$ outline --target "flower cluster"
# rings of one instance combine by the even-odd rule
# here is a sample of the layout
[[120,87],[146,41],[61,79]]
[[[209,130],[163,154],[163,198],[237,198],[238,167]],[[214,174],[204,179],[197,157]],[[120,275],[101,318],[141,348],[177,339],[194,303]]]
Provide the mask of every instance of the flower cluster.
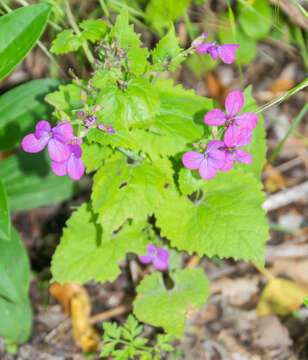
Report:
[[193,151],[188,152],[183,155],[182,160],[185,167],[192,170],[199,169],[199,173],[202,178],[206,180],[210,180],[217,174],[217,170],[224,171],[231,170],[235,161],[248,164],[252,164],[252,156],[246,151],[239,148],[250,144],[252,137],[252,131],[257,125],[258,115],[254,113],[244,113],[238,114],[244,104],[244,95],[239,91],[231,91],[226,98],[225,103],[226,114],[221,110],[216,108],[208,112],[204,117],[204,121],[207,125],[216,126],[222,126],[223,136],[223,140],[211,140],[208,144],[204,153]]
[[[213,60],[217,60],[218,56],[224,63],[229,64],[234,62],[236,56],[235,51],[239,46],[239,44],[228,44],[218,45],[216,41],[212,42],[207,42],[200,44],[199,43],[195,50],[201,54],[210,54],[213,59]],[[202,37],[203,41],[208,35],[208,33],[204,33]]]
[[156,246],[150,243],[147,247],[147,251],[146,255],[143,255],[139,257],[140,262],[144,263],[142,264],[147,264],[152,263],[157,270],[164,270],[168,268],[168,265],[169,255],[168,251],[163,248],[156,248]]
[[79,180],[85,172],[85,166],[81,158],[82,150],[80,146],[82,141],[80,138],[75,138],[73,128],[67,121],[63,121],[54,127],[52,128],[49,122],[43,120],[37,123],[34,133],[25,136],[22,141],[22,147],[24,151],[31,153],[36,153],[42,151],[47,145],[50,157],[52,160],[51,168],[56,175],[61,176],[68,174],[73,180]]
[[[110,126],[106,124],[99,124],[97,123],[98,119],[97,115],[93,114],[86,114],[82,111],[79,111],[78,114],[79,117],[82,121],[85,128],[83,131],[83,135],[85,135],[88,131],[89,129],[98,128],[103,131],[107,133],[115,133],[114,129]],[[98,110],[96,106],[93,110],[93,112],[96,112]]]

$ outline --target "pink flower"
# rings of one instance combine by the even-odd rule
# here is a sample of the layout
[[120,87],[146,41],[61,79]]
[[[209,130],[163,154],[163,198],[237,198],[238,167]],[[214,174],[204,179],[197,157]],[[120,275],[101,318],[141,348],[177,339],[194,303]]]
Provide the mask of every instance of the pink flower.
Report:
[[251,141],[252,135],[251,131],[247,129],[243,129],[242,132],[242,136],[239,140],[238,143],[229,143],[224,140],[225,145],[222,150],[225,152],[225,161],[223,165],[218,169],[221,171],[227,171],[231,170],[234,164],[234,160],[241,163],[251,164],[252,162],[252,157],[249,152],[237,148],[248,145]]
[[[209,54],[212,56],[213,60],[217,60],[219,56],[223,62],[227,64],[228,64],[232,63],[235,59],[236,56],[235,51],[239,46],[239,44],[229,44],[217,45],[216,41],[212,42],[208,42],[201,44],[197,46],[196,51],[200,53],[201,54]],[[208,35],[209,34],[205,33],[204,32],[203,36],[204,40]]]
[[[244,98],[243,94],[239,91],[231,91],[227,96],[225,102],[225,107],[227,115],[221,110],[217,108],[210,111],[206,114],[204,118],[204,122],[209,125],[216,126],[225,125],[227,129],[224,137],[224,141],[227,146],[232,147],[236,146],[240,142],[243,135],[247,136],[247,130],[251,132],[253,128],[257,127],[258,115],[254,113],[245,113],[237,114],[242,108],[244,104]],[[246,131],[243,134],[243,129]]]
[[51,165],[52,170],[56,175],[61,176],[68,174],[68,176],[74,180],[79,180],[83,175],[85,170],[85,166],[81,158],[82,152],[80,145],[76,144],[68,144],[69,149],[70,153],[70,157],[65,161],[59,162],[53,161]]
[[224,165],[225,159],[225,151],[218,150],[223,147],[224,149],[225,145],[222,141],[216,140],[211,140],[208,144],[206,150],[203,154],[195,151],[191,151],[184,154],[182,158],[182,161],[185,167],[192,170],[199,169],[199,173],[202,178],[206,180],[209,180],[216,176],[218,169]]
[[60,123],[56,126],[52,128],[48,121],[43,120],[38,122],[35,129],[35,133],[27,135],[23,138],[22,143],[22,147],[24,151],[31,153],[36,153],[42,151],[48,144],[48,151],[51,159],[58,162],[65,161],[70,157],[70,151],[68,147],[68,143],[74,135],[72,126],[68,122],[64,121]]
[[152,263],[157,270],[164,270],[168,268],[168,265],[169,255],[168,251],[162,248],[157,249],[155,245],[151,244],[150,243],[147,247],[147,251],[146,255],[143,255],[139,257],[140,262],[144,263],[142,264],[147,264]]

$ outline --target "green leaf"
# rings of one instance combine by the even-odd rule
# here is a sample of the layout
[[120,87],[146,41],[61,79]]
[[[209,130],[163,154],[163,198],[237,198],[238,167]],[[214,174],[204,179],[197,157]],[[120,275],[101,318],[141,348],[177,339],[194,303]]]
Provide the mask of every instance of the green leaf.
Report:
[[53,106],[59,111],[63,111],[65,113],[71,118],[76,117],[76,113],[72,110],[78,110],[84,106],[81,101],[81,97],[80,93],[81,89],[79,86],[72,84],[66,85],[60,85],[59,90],[48,94],[45,98],[46,101]]
[[[235,168],[241,168],[246,172],[250,172],[258,179],[260,178],[266,159],[267,146],[266,145],[266,134],[265,130],[263,126],[263,117],[259,114],[257,127],[253,131],[253,135],[251,143],[242,149],[248,151],[252,155],[253,161],[251,165],[236,163]],[[255,112],[258,108],[256,102],[251,94],[251,85],[244,91],[245,104],[241,112]]]
[[63,282],[73,282],[84,283],[92,279],[101,282],[110,281],[114,281],[120,272],[118,262],[125,257],[127,252],[134,252],[138,254],[145,253],[147,243],[146,232],[142,231],[144,225],[137,224],[127,225],[123,226],[122,230],[106,241],[102,241],[102,230],[95,222],[94,216],[89,209],[88,204],[83,204],[78,210],[73,213],[72,217],[68,220],[67,225],[64,229],[60,244],[57,248],[52,260],[51,270],[53,275],[53,281]]
[[97,41],[102,39],[106,33],[108,29],[106,22],[105,22],[100,19],[95,20],[93,19],[88,19],[90,20],[85,20],[80,23],[79,25],[82,30],[83,28],[82,37],[93,42]]
[[194,192],[200,189],[204,184],[204,180],[197,174],[184,167],[182,167],[179,173],[179,184],[181,192],[186,195],[192,194]]
[[114,85],[116,81],[122,79],[122,73],[120,68],[113,67],[109,69],[100,69],[97,71],[92,79],[92,83],[93,87],[100,89],[101,88],[102,89],[106,87]]
[[30,133],[34,130],[34,126],[38,119],[46,119],[50,116],[52,109],[49,105],[44,102],[44,96],[58,87],[59,81],[55,79],[40,79],[38,80],[34,80],[21,85],[7,92],[0,96],[0,150],[4,150],[12,148],[17,145],[26,134]]
[[50,161],[45,151],[39,154],[19,153],[13,155],[1,162],[0,171],[0,176],[6,188],[10,211],[24,210],[57,203],[68,199],[72,197],[76,191],[76,183],[67,176],[63,177],[56,176],[51,170],[50,165]]
[[130,338],[133,338],[140,334],[143,328],[142,326],[139,326],[139,324],[132,314],[130,314],[127,319],[125,323],[124,328],[127,329],[130,335],[129,339]]
[[136,127],[144,127],[148,125],[152,122],[159,108],[159,100],[155,91],[151,84],[146,79],[141,78],[131,80],[128,84],[126,91],[121,90],[116,86],[112,86],[102,91],[100,96],[99,103],[104,107],[103,116],[107,123],[116,129]]
[[[239,45],[239,47],[236,51],[236,59],[235,61],[237,64],[246,65],[252,62],[255,58],[257,54],[258,50],[257,45],[257,41],[251,38],[244,33],[240,26],[236,26],[236,41]],[[235,43],[233,37],[231,25],[227,21],[226,23],[226,18],[228,18],[228,13],[223,13],[225,14],[220,15],[224,22],[224,26],[220,27],[218,30],[218,35],[220,43],[225,44],[230,44]]]
[[239,11],[239,15],[238,20],[240,24],[247,36],[253,39],[261,39],[265,37],[269,32],[272,24],[274,20],[272,16],[272,13],[270,5],[267,0],[255,0],[252,2],[242,1],[238,2]]
[[127,58],[129,62],[129,68],[135,76],[139,76],[145,73],[149,63],[148,64],[147,58],[149,57],[149,53],[147,49],[145,48],[135,47],[133,47],[128,51]]
[[51,10],[51,6],[44,4],[39,4],[20,8],[0,18],[0,31],[1,35],[0,42],[0,56],[1,60],[0,65],[0,80],[6,76],[15,68],[18,63],[22,61],[27,54],[33,47],[42,34],[47,22],[49,14]]
[[[170,164],[166,161],[157,162],[152,164],[145,161],[139,165],[134,164],[132,165],[127,164],[126,157],[122,155],[117,155],[102,167],[95,175],[92,195],[93,209],[98,215],[98,220],[102,225],[108,235],[119,228],[129,217],[137,221],[141,221],[146,220],[147,216],[152,214],[155,208],[162,200],[162,196],[164,188],[168,183],[172,183],[172,172]],[[147,188],[146,193],[144,190],[145,183]]]
[[52,42],[52,46],[50,50],[52,52],[58,55],[78,50],[79,48],[82,44],[83,40],[81,36],[80,35],[76,35],[72,29],[67,29],[58,34],[56,38]]
[[172,25],[169,30],[167,34],[160,40],[155,48],[152,52],[152,57],[154,68],[160,71],[167,70],[174,71],[181,62],[185,60],[185,56],[180,56],[181,50],[182,50],[179,45],[179,40],[176,36],[174,26]]
[[25,250],[19,236],[13,227],[12,229],[10,241],[0,241],[0,271],[1,275],[0,280],[0,314],[1,318],[0,329],[0,335],[15,343],[24,343],[29,337],[31,332],[32,320],[32,315],[30,303],[28,297],[28,292],[30,277],[30,272],[29,261]]
[[135,33],[133,25],[129,25],[129,18],[127,9],[123,7],[120,14],[117,17],[116,23],[114,27],[114,38],[116,39],[117,45],[123,49],[123,50],[127,51],[131,48],[138,47],[141,45],[140,35]]
[[6,191],[2,181],[0,180],[0,241],[3,240],[9,240],[10,238],[11,228],[9,212],[7,200]]
[[166,197],[164,203],[155,212],[157,219],[157,226],[161,228],[161,235],[166,236],[177,249],[186,251],[190,253],[195,252],[201,256],[206,255],[211,258],[215,255],[222,257],[232,257],[236,259],[252,260],[260,264],[264,264],[264,244],[268,239],[268,228],[265,216],[265,212],[261,206],[266,197],[261,190],[262,184],[258,181],[252,175],[241,170],[232,170],[226,173],[220,172],[213,180],[205,181],[201,188],[204,200],[199,200],[194,203],[184,196],[180,197],[175,191],[170,190],[166,191]]
[[[159,112],[151,128],[156,134],[151,134],[152,139],[151,144],[154,144],[153,151],[156,149],[163,155],[175,154],[184,151],[187,144],[198,140],[202,137],[207,135],[208,130],[204,123],[203,118],[205,113],[213,108],[213,104],[212,100],[198,96],[191,90],[190,91],[184,90],[181,85],[173,86],[173,80],[157,82],[156,89],[160,99],[160,105]],[[144,142],[145,150],[151,145]],[[159,142],[162,141],[162,148],[159,150]]]
[[107,322],[103,322],[104,338],[107,336],[112,338],[119,339],[121,335],[122,328],[118,327],[116,323]]
[[146,10],[146,17],[147,21],[153,25],[156,30],[161,31],[185,12],[191,0],[151,0],[148,4]]
[[111,148],[106,146],[102,146],[98,144],[89,144],[85,142],[83,142],[82,147],[82,159],[86,167],[86,173],[89,173],[99,168],[103,163],[105,159],[109,158],[112,153],[112,149]]
[[186,313],[196,310],[204,304],[209,294],[209,283],[203,273],[203,269],[178,269],[171,274],[174,285],[173,289],[167,290],[164,285],[162,274],[158,272],[145,276],[137,288],[137,296],[134,302],[134,315],[141,321],[146,322],[154,326],[162,326],[166,332],[179,338],[185,329],[185,317]]
[[102,346],[100,356],[103,357],[107,357],[112,354],[113,350],[114,352],[115,344],[113,343],[108,343],[110,344],[105,344]]

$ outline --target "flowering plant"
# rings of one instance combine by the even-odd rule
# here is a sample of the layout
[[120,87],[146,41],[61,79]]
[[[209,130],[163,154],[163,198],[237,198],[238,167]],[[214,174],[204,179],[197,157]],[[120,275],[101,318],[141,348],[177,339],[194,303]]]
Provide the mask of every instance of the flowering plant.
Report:
[[[95,69],[90,80],[82,80],[75,76],[71,84],[59,86],[58,91],[46,95],[46,101],[54,107],[54,116],[60,123],[54,127],[44,120],[38,123],[34,134],[27,135],[22,142],[23,150],[36,153],[47,146],[52,162],[51,166],[54,173],[61,176],[67,174],[73,179],[80,179],[84,172],[94,174],[91,200],[79,207],[68,221],[61,240],[52,260],[53,280],[61,282],[114,281],[120,272],[119,263],[129,252],[152,270],[138,285],[133,314],[140,320],[155,326],[161,326],[171,335],[180,336],[185,327],[185,313],[204,304],[209,293],[209,283],[202,270],[185,268],[181,257],[182,251],[210,257],[215,256],[264,262],[264,244],[268,237],[267,223],[261,205],[264,199],[260,177],[266,150],[262,120],[255,112],[257,108],[248,87],[243,93],[234,90],[226,97],[226,113],[215,107],[212,100],[195,95],[193,91],[184,89],[165,76],[167,72],[175,70],[188,56],[196,51],[207,53],[229,64],[235,59],[237,44],[202,44],[204,37],[197,38],[189,49],[181,50],[173,26],[151,51],[143,47],[140,39],[128,21],[128,13],[123,9],[114,26],[108,26],[100,20],[88,20],[81,23],[82,31],[67,30],[59,34],[51,49],[58,54],[75,50],[87,41],[95,43],[96,54]],[[165,286],[164,280],[172,278],[172,288]]]

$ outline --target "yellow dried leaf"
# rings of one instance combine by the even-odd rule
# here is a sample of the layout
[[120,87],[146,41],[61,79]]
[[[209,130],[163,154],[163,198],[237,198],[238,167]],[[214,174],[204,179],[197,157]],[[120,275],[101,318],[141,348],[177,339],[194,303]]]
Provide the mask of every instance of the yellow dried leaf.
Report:
[[272,313],[283,316],[287,316],[299,308],[303,303],[304,297],[308,295],[308,291],[304,288],[298,285],[291,281],[279,278],[274,278],[270,280],[264,289],[260,299],[257,306],[257,312],[259,316],[263,316]]
[[57,282],[53,282],[49,288],[49,291],[52,296],[57,299],[64,309],[66,315],[70,317],[70,303],[73,297],[78,293],[86,291],[82,286],[76,283],[67,283],[63,284],[63,285]]

